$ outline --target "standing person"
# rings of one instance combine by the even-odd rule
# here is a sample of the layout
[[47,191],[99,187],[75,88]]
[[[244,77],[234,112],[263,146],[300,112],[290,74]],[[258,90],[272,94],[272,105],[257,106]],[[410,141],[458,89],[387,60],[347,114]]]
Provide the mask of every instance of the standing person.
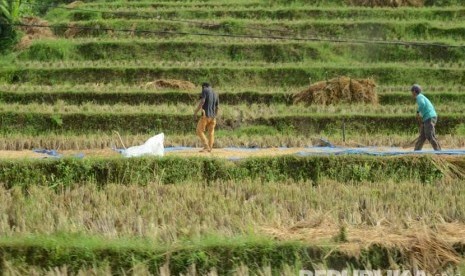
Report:
[[428,98],[422,94],[422,88],[418,84],[414,84],[411,89],[412,97],[416,99],[416,103],[418,104],[417,118],[420,122],[421,119],[420,134],[418,140],[415,145],[415,151],[421,150],[426,140],[430,142],[433,148],[438,151],[442,149],[441,148],[435,134],[435,126],[437,122],[437,114],[434,107]]
[[[202,83],[202,89],[201,98],[195,111],[194,112],[194,118],[197,118],[197,115],[200,109],[201,111],[201,117],[198,122],[196,132],[203,144],[203,148],[200,152],[211,152],[213,147],[214,139],[214,132],[216,125],[216,116],[218,112],[219,99],[217,94],[214,92],[209,83]],[[208,140],[204,133],[206,129],[208,132]]]

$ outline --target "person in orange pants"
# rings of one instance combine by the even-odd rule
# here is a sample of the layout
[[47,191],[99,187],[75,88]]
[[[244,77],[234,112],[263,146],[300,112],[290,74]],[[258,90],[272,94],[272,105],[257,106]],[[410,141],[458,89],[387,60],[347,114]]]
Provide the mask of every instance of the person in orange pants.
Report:
[[[195,111],[194,112],[194,118],[197,118],[198,111],[202,110],[201,114],[202,114],[201,118],[198,121],[196,132],[203,144],[203,148],[200,152],[211,152],[214,142],[214,133],[216,125],[216,116],[218,112],[219,99],[217,94],[216,94],[208,83],[202,83],[202,89],[201,98]],[[206,129],[208,132],[208,140],[204,133]]]

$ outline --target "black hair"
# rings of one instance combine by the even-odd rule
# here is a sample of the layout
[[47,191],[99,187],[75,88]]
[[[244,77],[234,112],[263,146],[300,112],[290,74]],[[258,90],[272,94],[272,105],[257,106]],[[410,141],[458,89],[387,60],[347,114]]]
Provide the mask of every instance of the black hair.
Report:
[[203,82],[202,85],[202,87],[210,87],[210,84],[206,82]]

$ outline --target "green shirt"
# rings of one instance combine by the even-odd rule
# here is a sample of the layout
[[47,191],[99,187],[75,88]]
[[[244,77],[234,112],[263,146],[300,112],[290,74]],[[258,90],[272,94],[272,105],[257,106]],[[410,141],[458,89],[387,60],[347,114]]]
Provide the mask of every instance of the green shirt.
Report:
[[434,107],[428,98],[427,98],[422,94],[418,94],[416,98],[416,101],[418,105],[418,112],[419,112],[421,116],[423,121],[425,121],[431,118],[436,117],[437,117],[437,114]]

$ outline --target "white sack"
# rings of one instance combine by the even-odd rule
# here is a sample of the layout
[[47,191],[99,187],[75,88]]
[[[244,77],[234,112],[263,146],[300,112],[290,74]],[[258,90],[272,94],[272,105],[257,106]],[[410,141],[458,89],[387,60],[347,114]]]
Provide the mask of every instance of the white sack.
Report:
[[164,154],[164,133],[161,133],[148,139],[143,145],[130,147],[123,151],[122,150],[122,155],[125,157],[136,157],[146,155],[159,156],[163,156]]

